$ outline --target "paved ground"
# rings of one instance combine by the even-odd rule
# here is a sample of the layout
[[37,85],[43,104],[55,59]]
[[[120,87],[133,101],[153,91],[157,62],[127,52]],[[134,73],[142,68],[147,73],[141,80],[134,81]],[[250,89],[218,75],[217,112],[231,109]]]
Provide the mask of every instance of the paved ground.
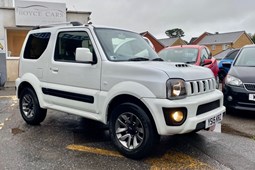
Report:
[[18,101],[13,87],[0,90],[0,169],[34,170],[35,169],[119,169],[235,169],[239,170],[248,169],[254,169],[255,165],[255,137],[254,139],[255,118],[242,113],[231,115],[226,115],[221,128],[224,133],[208,132],[202,131],[197,134],[189,135],[178,135],[162,137],[161,141],[155,151],[147,159],[136,161],[125,158],[118,153],[111,143],[108,129],[100,124],[66,113],[49,110],[46,120],[39,126],[29,126],[21,118],[18,108]]

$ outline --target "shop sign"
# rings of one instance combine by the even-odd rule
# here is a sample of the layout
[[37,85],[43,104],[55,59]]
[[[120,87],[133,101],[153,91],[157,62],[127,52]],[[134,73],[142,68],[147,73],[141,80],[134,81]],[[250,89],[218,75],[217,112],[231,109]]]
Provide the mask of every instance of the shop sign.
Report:
[[66,22],[66,4],[64,3],[56,3],[44,2],[26,1],[16,0],[15,3],[15,17],[16,25],[19,26],[32,26],[45,25],[49,24],[56,23]]
[[0,40],[0,53],[5,53],[5,41],[4,40]]

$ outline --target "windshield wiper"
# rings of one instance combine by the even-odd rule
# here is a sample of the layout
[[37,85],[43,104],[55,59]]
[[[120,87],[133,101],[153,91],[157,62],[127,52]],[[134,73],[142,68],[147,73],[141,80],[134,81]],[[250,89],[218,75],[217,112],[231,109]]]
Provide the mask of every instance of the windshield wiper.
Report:
[[131,58],[127,61],[148,61],[150,59],[142,57],[137,57],[135,58]]
[[150,61],[165,61],[161,58],[155,58]]
[[184,63],[188,64],[192,64],[196,62],[193,61],[188,61]]

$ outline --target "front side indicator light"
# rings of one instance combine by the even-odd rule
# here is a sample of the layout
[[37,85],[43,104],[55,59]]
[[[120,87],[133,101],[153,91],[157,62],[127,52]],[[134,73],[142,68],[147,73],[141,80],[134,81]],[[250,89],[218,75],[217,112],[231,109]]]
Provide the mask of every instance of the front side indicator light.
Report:
[[187,116],[187,109],[183,107],[184,108],[163,108],[163,111],[166,124],[170,126],[178,126],[182,125],[185,121]]

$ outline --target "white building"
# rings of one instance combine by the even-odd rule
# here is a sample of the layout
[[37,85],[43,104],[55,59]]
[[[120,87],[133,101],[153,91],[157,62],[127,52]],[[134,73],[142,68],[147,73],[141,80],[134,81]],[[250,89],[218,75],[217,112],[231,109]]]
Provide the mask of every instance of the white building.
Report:
[[66,3],[56,3],[28,1],[16,0],[14,5],[12,0],[1,0],[0,5],[0,87],[3,86],[6,81],[14,81],[18,76],[18,64],[20,52],[23,42],[29,30],[31,30],[34,26],[51,24],[54,23],[60,23],[64,22],[77,21],[84,24],[88,22],[91,12],[77,11],[69,11],[66,7]]

